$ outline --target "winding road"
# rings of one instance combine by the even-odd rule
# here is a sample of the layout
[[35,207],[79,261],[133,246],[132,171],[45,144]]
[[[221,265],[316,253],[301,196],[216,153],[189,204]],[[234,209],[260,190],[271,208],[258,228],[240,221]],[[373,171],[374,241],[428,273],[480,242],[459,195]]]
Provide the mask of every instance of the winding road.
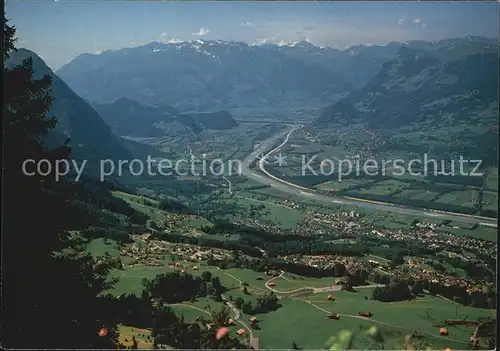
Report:
[[[272,278],[265,283],[265,286],[269,289],[274,292],[283,293],[292,293],[301,290],[313,290],[312,294],[329,291],[337,291],[341,288],[336,286],[330,287],[319,288],[309,287],[304,287],[297,289],[289,291],[280,291],[273,288],[268,285],[268,283],[278,278],[284,278],[285,271],[281,271],[280,275]],[[341,317],[357,319],[363,320],[382,325],[388,326],[394,328],[410,331],[410,329],[401,326],[362,316],[342,313],[338,313]],[[322,312],[329,314],[333,312],[326,309],[315,304],[314,301],[310,301],[296,296],[292,296],[292,300],[300,301],[306,303]],[[434,338],[438,338],[446,340],[460,343],[467,344],[467,342],[460,341],[452,338],[433,334],[425,332],[422,333]],[[359,286],[355,286],[354,289],[359,289],[372,288],[385,285],[379,284],[373,284],[371,285]]]
[[251,346],[256,345],[257,347],[253,349],[258,349],[258,345],[259,343],[258,338],[255,338],[254,335],[252,328],[240,319],[241,315],[241,313],[239,309],[229,301],[226,295],[222,294],[221,296],[227,306],[232,310],[234,315],[233,317],[233,321],[239,323],[248,331],[249,335],[249,345]]
[[[345,197],[321,194],[312,189],[288,182],[269,173],[265,168],[266,159],[288,142],[290,135],[303,126],[298,125],[293,126],[288,126],[283,130],[264,141],[249,155],[242,161],[242,174],[249,178],[266,185],[269,185],[277,190],[300,197],[305,197],[310,200],[320,203],[337,204],[381,211],[398,213],[407,215],[432,217],[438,219],[492,226],[497,228],[497,220],[492,218],[426,209],[415,208],[388,203],[379,202],[349,197]],[[258,161],[258,166],[262,174],[251,170],[250,166],[257,160],[260,155],[265,155]],[[283,142],[276,147],[272,148],[283,138]]]
[[[281,270],[281,273],[277,276],[270,278],[265,284],[266,288],[276,293],[287,294],[298,292],[304,290],[304,292],[311,291],[311,294],[315,294],[324,292],[339,291],[341,290],[341,286],[335,285],[328,286],[322,287],[302,287],[286,291],[278,290],[270,286],[269,287],[269,283],[279,278],[289,280],[284,275],[285,271]],[[358,289],[362,289],[369,288],[382,287],[386,285],[380,284],[370,284],[372,285],[356,286],[353,288]]]

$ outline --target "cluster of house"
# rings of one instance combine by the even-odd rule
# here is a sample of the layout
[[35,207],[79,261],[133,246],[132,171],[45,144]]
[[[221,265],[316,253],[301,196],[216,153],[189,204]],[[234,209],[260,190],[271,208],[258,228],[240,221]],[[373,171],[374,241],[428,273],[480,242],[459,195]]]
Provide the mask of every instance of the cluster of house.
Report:
[[[134,263],[128,266],[127,269],[137,265],[159,266],[163,266],[162,259],[162,253],[166,251],[163,247],[156,245],[139,245],[135,243],[129,248],[126,247],[121,250],[120,255],[122,257],[130,257],[134,259]],[[145,242],[149,236],[149,234],[145,234],[137,236],[131,236],[136,237],[138,242]]]
[[360,233],[361,225],[357,220],[360,216],[359,213],[353,211],[345,212],[325,212],[310,208],[306,205],[297,203],[290,200],[285,200],[278,202],[294,209],[305,209],[306,216],[295,228],[288,228],[272,223],[267,223],[261,220],[250,218],[241,219],[241,222],[248,225],[262,228],[279,235],[300,235],[305,236],[323,234],[331,234],[340,230],[346,235],[354,236]]
[[445,286],[455,286],[464,288],[470,293],[477,291],[482,291],[484,282],[464,277],[453,276],[434,270],[422,268],[422,260],[417,258],[407,257],[404,264],[391,269],[388,264],[373,260],[358,257],[331,255],[290,255],[288,256],[280,256],[281,259],[297,263],[302,263],[314,267],[325,269],[334,268],[341,263],[345,268],[346,272],[350,272],[363,271],[370,272],[375,269],[388,275],[402,279],[408,278],[435,283]]
[[346,271],[355,271],[363,269],[367,270],[371,269],[373,265],[371,261],[356,257],[350,256],[328,255],[291,255],[287,256],[280,256],[281,259],[295,263],[302,263],[314,267],[318,268],[327,269],[334,267],[339,264],[341,264],[345,267]]
[[[264,224],[257,220],[253,219],[248,224],[257,226],[283,235],[288,234],[306,235],[329,234],[337,233],[341,231],[343,236],[357,238],[364,235],[377,236],[395,241],[417,242],[421,245],[423,244],[429,248],[438,251],[448,248],[453,248],[466,251],[470,253],[472,258],[477,254],[489,257],[495,257],[497,253],[496,243],[489,241],[481,240],[466,236],[460,236],[442,231],[438,229],[439,225],[434,223],[418,223],[413,227],[398,230],[382,229],[375,229],[371,223],[366,223],[360,219],[359,213],[353,211],[335,212],[329,212],[308,208],[306,210],[306,217],[294,228],[284,228],[276,225],[268,224]],[[295,202],[288,200],[283,201],[289,206],[299,206]]]
[[304,221],[304,226],[311,228],[310,230],[320,234],[326,233],[326,230],[322,230],[314,229],[314,224],[318,225],[322,225],[327,224],[331,229],[335,229],[342,230],[343,234],[348,235],[353,235],[357,233],[361,227],[360,224],[352,220],[353,217],[336,218],[330,215],[324,215],[314,214],[316,215],[306,217]]
[[388,274],[402,278],[411,278],[423,281],[427,281],[449,287],[453,286],[465,288],[468,293],[471,293],[475,291],[482,291],[484,282],[465,277],[451,276],[437,271],[424,269],[417,265],[408,265],[397,267],[388,273]]
[[[254,316],[250,316],[249,319],[250,323],[254,325],[256,325],[258,322],[258,318]],[[236,334],[239,336],[246,334],[246,330],[242,328],[241,328],[237,330],[236,329]],[[235,324],[234,320],[233,319],[229,319],[226,324],[227,326],[231,326]]]
[[[136,263],[127,267],[129,268],[135,265],[160,266],[164,265],[163,259],[166,253],[170,254],[180,261],[186,261],[195,262],[210,259],[222,260],[230,255],[229,252],[220,249],[208,248],[203,248],[188,244],[181,244],[171,243],[164,241],[155,241],[149,240],[152,234],[146,233],[144,234],[131,236],[135,242],[130,248],[125,247],[121,251],[121,257],[133,257]],[[179,267],[181,265],[169,267],[172,268]],[[195,265],[192,269],[198,269]]]
[[280,201],[280,203],[291,208],[296,209],[301,209],[304,205],[301,204],[301,203],[291,200],[283,199],[285,200]]
[[387,230],[383,231],[377,231],[376,234],[393,240],[411,240],[423,243],[430,248],[437,250],[444,249],[447,247],[455,247],[464,250],[485,255],[496,255],[496,244],[493,242],[481,240],[466,236],[460,236],[445,232],[433,230],[432,227],[436,227],[436,225],[427,224],[427,226],[423,225],[406,230],[400,230],[395,232]]
[[162,218],[160,226],[162,231],[168,233],[176,231],[188,231],[192,229],[188,224],[182,224],[187,222],[190,220],[197,220],[201,217],[194,215],[182,214],[167,212],[169,213],[165,213],[164,217]]

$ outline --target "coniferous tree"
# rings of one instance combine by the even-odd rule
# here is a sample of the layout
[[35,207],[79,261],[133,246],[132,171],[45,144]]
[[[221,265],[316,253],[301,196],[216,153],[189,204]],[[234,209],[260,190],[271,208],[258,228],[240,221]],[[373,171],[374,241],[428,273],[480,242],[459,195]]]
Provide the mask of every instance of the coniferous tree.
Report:
[[[67,229],[75,215],[70,205],[71,184],[55,181],[53,177],[29,176],[23,172],[24,161],[30,159],[37,161],[41,160],[54,166],[56,160],[68,158],[70,150],[64,146],[50,150],[44,144],[44,138],[56,123],[56,118],[47,116],[52,100],[50,90],[51,80],[49,75],[37,80],[33,78],[32,60],[28,59],[17,65],[8,67],[5,63],[14,49],[16,29],[5,21],[2,54],[5,62],[2,68],[4,101],[3,108],[4,124],[3,185],[2,306],[2,346],[9,348],[107,348],[116,346],[117,335],[115,319],[110,315],[107,300],[98,296],[110,285],[106,278],[109,270],[107,262],[98,263],[88,255],[82,254],[80,242],[69,236]],[[107,332],[99,335],[101,328]],[[33,172],[32,165],[27,171]]]
[[138,349],[138,344],[136,339],[134,335],[132,338],[132,342],[131,349]]

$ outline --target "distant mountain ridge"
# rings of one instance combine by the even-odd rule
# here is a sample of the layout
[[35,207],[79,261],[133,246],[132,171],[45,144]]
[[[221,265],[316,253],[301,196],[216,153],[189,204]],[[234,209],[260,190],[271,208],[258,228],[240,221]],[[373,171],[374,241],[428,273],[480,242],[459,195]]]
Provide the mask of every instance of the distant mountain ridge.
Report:
[[[352,118],[367,121],[372,128],[397,126],[413,122],[421,118],[429,118],[428,108],[432,102],[448,98],[453,100],[445,103],[447,113],[453,112],[465,119],[468,115],[467,110],[473,108],[483,108],[498,99],[498,57],[493,53],[481,53],[468,56],[452,61],[441,60],[425,51],[405,48],[401,48],[398,53],[397,58],[384,64],[380,72],[374,77],[361,89],[350,94],[325,110],[319,118],[318,123],[336,119],[347,121]],[[455,106],[452,112],[451,105]]]
[[50,132],[46,139],[47,145],[61,145],[68,137],[71,148],[71,156],[74,158],[91,160],[104,159],[125,159],[130,157],[130,153],[124,146],[119,138],[113,134],[110,128],[93,108],[70,89],[45,63],[38,55],[28,49],[20,49],[11,53],[6,65],[11,67],[21,63],[24,59],[31,58],[33,62],[34,78],[38,79],[48,74],[52,79],[51,92],[53,99],[48,116],[56,116],[57,124],[54,130]]
[[440,58],[434,53],[426,50],[403,47],[399,50],[396,58],[383,64],[382,69],[362,88],[352,93],[325,109],[314,125],[319,130],[325,131],[338,125],[346,125],[363,124],[368,130],[378,130],[394,134],[386,140],[386,147],[405,148],[405,134],[415,130],[420,134],[420,149],[443,140],[439,148],[445,152],[482,159],[488,164],[498,164],[498,121],[498,91],[499,59],[496,52],[487,52],[464,54],[461,47],[447,53],[453,60]]
[[181,131],[193,133],[199,133],[206,129],[213,129],[217,130],[234,128],[237,124],[229,112],[225,111],[206,113],[194,113],[182,114],[175,107],[164,105],[148,106],[127,98],[121,98],[109,104],[94,104],[95,108],[106,122],[110,125],[115,134],[121,136],[144,137],[154,137],[165,136],[167,131]]
[[142,46],[112,51],[108,50],[98,54],[82,54],[58,70],[58,74],[81,96],[90,101],[98,103],[111,103],[122,96],[147,105],[171,105],[183,111],[202,111],[268,104],[291,104],[300,101],[316,101],[321,104],[328,103],[335,94],[344,94],[362,87],[379,72],[383,64],[395,58],[401,47],[423,50],[441,59],[450,60],[460,59],[464,55],[485,52],[498,53],[498,40],[478,36],[429,42],[422,41],[394,42],[377,46],[358,45],[342,50],[329,47],[319,47],[305,41],[284,45],[269,44],[259,45],[249,45],[245,43],[216,40],[198,40],[170,43],[153,42]]
[[58,70],[58,74],[79,94],[87,100],[97,103],[110,103],[121,97],[125,97],[147,105],[171,105],[183,111],[193,111],[224,110],[232,107],[251,106],[262,104],[293,103],[304,100],[330,101],[337,94],[352,90],[352,85],[335,73],[274,51],[237,42],[209,41],[197,41],[168,44],[154,42],[138,47],[104,52],[98,55],[90,54],[83,54]]
[[338,74],[357,88],[361,88],[381,69],[383,64],[395,58],[402,47],[425,51],[440,59],[450,60],[459,59],[468,55],[485,52],[498,53],[498,39],[473,36],[463,38],[445,39],[434,42],[428,42],[420,40],[412,40],[404,42],[391,42],[385,45],[355,45],[343,50],[327,47],[318,47],[306,41],[285,45],[266,44],[266,48],[283,53],[288,56],[299,59],[319,67],[324,68]]

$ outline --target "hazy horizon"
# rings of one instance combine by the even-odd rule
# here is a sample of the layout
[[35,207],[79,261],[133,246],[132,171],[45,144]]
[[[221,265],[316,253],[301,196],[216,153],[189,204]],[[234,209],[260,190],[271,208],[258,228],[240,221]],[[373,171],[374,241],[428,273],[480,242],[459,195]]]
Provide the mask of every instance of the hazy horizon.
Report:
[[491,2],[457,3],[395,3],[373,2],[365,3],[347,2],[135,2],[57,1],[5,1],[6,16],[17,29],[18,46],[34,51],[55,71],[82,53],[96,53],[109,50],[140,46],[156,41],[165,43],[201,39],[245,42],[250,45],[268,43],[285,45],[305,39],[315,45],[343,49],[356,45],[384,45],[394,41],[424,40],[428,41],[475,36],[498,38],[498,3]]

